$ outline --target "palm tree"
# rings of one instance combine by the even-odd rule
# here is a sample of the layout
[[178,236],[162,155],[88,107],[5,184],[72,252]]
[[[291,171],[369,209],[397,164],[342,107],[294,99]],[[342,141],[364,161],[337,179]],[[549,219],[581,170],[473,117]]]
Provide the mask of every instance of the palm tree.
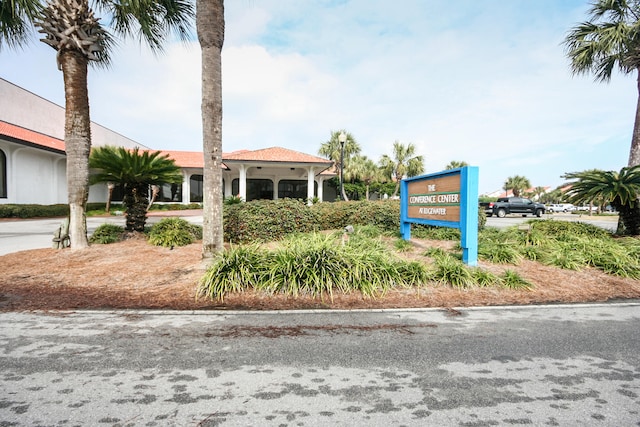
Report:
[[403,178],[415,176],[424,172],[424,161],[422,156],[415,156],[415,146],[411,143],[405,146],[396,140],[393,145],[393,157],[384,154],[380,159],[379,164],[386,178],[396,182],[396,185],[392,197],[395,197],[398,193],[400,182]]
[[358,155],[353,157],[350,162],[350,167],[345,172],[345,176],[348,179],[359,179],[365,183],[366,191],[366,200],[369,200],[369,190],[371,183],[379,181],[382,177],[381,169],[377,166],[375,162],[365,156]]
[[[638,74],[638,85],[637,89],[640,95],[640,2],[636,0],[598,0],[593,2],[589,11],[590,20],[579,24],[570,31],[564,42],[573,74],[594,74],[596,81],[609,82],[613,72],[616,68],[625,75],[635,72]],[[634,166],[640,164],[640,96],[637,105],[634,128],[628,162],[628,166]]]
[[535,200],[540,202],[542,198],[542,197],[546,192],[546,191],[545,187],[540,186],[536,186],[533,190],[531,194],[532,198],[536,199]]
[[505,192],[511,189],[515,197],[520,197],[523,191],[531,187],[530,181],[525,177],[517,175],[516,176],[510,177],[505,181],[504,186]]
[[202,63],[202,115],[204,166],[203,181],[203,241],[202,254],[203,258],[210,258],[223,250],[223,225],[222,221],[223,207],[222,156],[222,83],[221,51],[223,46],[225,29],[224,10],[224,0],[197,0],[197,10],[196,19],[198,39],[201,47]]
[[126,229],[130,231],[144,231],[147,210],[149,206],[148,194],[149,186],[177,183],[181,183],[183,179],[180,167],[166,155],[159,152],[140,151],[138,147],[131,150],[121,147],[102,146],[92,150],[89,160],[89,167],[95,171],[91,175],[90,180],[91,184],[100,183],[112,183],[123,186],[124,190],[123,202],[126,213]]
[[112,34],[101,24],[94,11],[103,12],[116,36],[138,38],[145,41],[154,52],[161,52],[163,44],[171,34],[176,33],[181,39],[186,40],[194,13],[190,0],[150,0],[132,2],[115,0],[91,0],[91,6],[89,0],[11,0],[0,3],[0,48],[5,43],[11,47],[24,46],[34,33],[34,28],[45,35],[42,41],[55,49],[58,68],[62,71],[65,91],[65,127],[64,134],[67,169],[67,187],[70,212],[70,240],[72,249],[82,249],[88,246],[85,211],[89,187],[89,156],[91,145],[89,103],[87,85],[88,64],[107,67],[110,63],[111,52],[114,44]]
[[[361,150],[360,146],[352,135],[344,130],[340,130],[338,131],[331,131],[330,139],[326,142],[322,143],[318,152],[319,154],[324,156],[333,161],[336,168],[339,171],[343,169],[348,170],[351,157],[359,154]],[[344,132],[346,136],[346,140],[344,144],[344,158],[342,159],[341,144],[339,141],[339,135]],[[342,200],[349,201],[343,186],[342,193]],[[341,158],[344,163],[343,167],[341,169]],[[344,181],[344,177],[339,177],[340,179]]]
[[445,168],[445,170],[450,170],[460,168],[467,166],[469,166],[467,162],[463,161],[458,161],[452,160]]
[[595,169],[579,172],[567,173],[563,177],[570,180],[571,187],[566,193],[572,203],[587,203],[598,202],[603,199],[620,212],[617,234],[640,235],[640,165],[631,167],[623,167],[619,172],[613,171],[604,171]]

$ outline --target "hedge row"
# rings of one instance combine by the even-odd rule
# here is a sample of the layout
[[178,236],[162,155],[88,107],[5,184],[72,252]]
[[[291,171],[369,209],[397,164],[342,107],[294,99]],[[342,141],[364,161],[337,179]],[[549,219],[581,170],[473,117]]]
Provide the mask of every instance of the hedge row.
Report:
[[55,217],[68,216],[69,212],[69,206],[65,204],[48,205],[26,204],[14,205],[16,204],[0,204],[0,218],[27,218],[50,217]]
[[[319,203],[308,207],[303,201],[290,199],[280,199],[278,200],[260,200],[224,206],[224,240],[234,243],[244,243],[256,241],[263,242],[282,239],[286,235],[298,232],[305,232],[325,230],[340,230],[349,225],[366,225],[375,226],[383,232],[395,233],[399,232],[400,202],[396,200],[376,201],[359,201],[324,203]],[[479,229],[483,229],[486,222],[485,214],[480,211],[478,217]],[[430,228],[429,226],[414,225],[415,229]]]
[[287,199],[277,200],[260,200],[239,204],[224,206],[224,237],[226,241],[237,243],[278,240],[291,233],[337,229],[341,229],[348,225],[373,225],[384,231],[399,231],[399,225],[400,203],[395,201],[367,202],[369,201],[321,203],[310,206],[299,200]]

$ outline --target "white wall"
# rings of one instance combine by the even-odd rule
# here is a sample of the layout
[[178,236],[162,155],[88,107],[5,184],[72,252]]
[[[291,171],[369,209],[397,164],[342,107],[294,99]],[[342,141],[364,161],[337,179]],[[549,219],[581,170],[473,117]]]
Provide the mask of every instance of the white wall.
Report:
[[5,153],[7,162],[7,198],[0,198],[0,203],[25,204],[47,204],[66,203],[66,188],[64,162],[64,155],[45,151],[0,140],[0,149]]
[[[64,117],[65,111],[64,107],[58,105],[0,78],[0,120],[59,139],[64,139]],[[93,122],[91,122],[92,146],[110,145],[131,148],[138,146],[142,148],[149,148],[114,131]]]

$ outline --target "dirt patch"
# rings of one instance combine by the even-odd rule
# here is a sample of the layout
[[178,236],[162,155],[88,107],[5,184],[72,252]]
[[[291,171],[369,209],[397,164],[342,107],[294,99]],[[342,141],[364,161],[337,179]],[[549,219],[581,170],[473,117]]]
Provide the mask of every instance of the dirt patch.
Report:
[[[142,239],[132,239],[124,242],[108,245],[94,245],[83,251],[44,249],[26,251],[0,256],[0,310],[132,309],[219,310],[252,310],[396,308],[423,307],[449,307],[522,304],[588,302],[640,298],[640,281],[611,276],[590,268],[579,271],[564,270],[525,260],[519,265],[497,265],[481,262],[480,267],[499,273],[506,269],[514,270],[536,286],[532,291],[517,291],[494,288],[477,288],[461,290],[432,283],[420,289],[403,289],[395,290],[377,298],[370,298],[357,294],[334,294],[333,300],[301,296],[297,298],[253,292],[230,295],[222,303],[203,298],[196,298],[197,283],[206,269],[206,263],[201,260],[201,243],[171,249],[152,246]],[[413,239],[413,249],[398,255],[417,260],[429,261],[422,253],[429,247],[449,247],[447,242]]]

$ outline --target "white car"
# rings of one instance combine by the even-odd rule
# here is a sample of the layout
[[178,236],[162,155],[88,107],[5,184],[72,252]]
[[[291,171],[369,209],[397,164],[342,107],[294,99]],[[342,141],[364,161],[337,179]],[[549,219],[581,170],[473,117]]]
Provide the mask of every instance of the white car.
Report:
[[553,212],[551,213],[558,212],[563,212],[565,213],[573,211],[576,209],[574,205],[569,203],[564,203],[560,204],[552,204],[548,205],[547,210],[549,212]]

